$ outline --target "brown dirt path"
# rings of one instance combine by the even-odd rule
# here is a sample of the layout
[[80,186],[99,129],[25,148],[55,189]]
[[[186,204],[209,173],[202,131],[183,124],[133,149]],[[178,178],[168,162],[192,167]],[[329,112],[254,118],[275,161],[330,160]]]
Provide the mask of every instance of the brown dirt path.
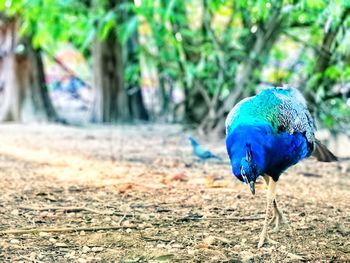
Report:
[[[347,164],[325,164],[308,160],[294,167],[281,177],[278,192],[279,204],[290,224],[292,231],[283,228],[280,232],[269,235],[279,243],[257,249],[258,236],[261,230],[265,206],[265,189],[261,183],[258,187],[256,196],[251,195],[248,188],[233,178],[225,154],[224,141],[202,143],[224,158],[225,162],[199,163],[192,157],[186,134],[177,126],[133,126],[76,128],[46,125],[1,125],[0,130],[0,231],[34,229],[34,233],[10,234],[0,234],[0,262],[211,262],[257,262],[326,261],[341,262],[350,261],[350,173]],[[44,232],[39,230],[49,228],[74,228],[74,232]],[[114,229],[90,231],[97,227],[110,227]],[[41,211],[31,209],[51,207],[55,210]]]

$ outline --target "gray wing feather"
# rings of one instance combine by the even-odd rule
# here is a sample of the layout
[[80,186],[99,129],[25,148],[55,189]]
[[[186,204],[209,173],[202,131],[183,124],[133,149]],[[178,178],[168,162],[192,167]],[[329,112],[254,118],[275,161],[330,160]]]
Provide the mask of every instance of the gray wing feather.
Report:
[[305,133],[307,140],[311,143],[315,143],[315,136],[314,134],[316,129],[314,121],[307,107],[305,100],[299,91],[293,88],[289,88],[291,94],[287,95],[279,93],[276,93],[276,95],[281,101],[280,107],[279,125],[283,128],[290,133],[298,132]]

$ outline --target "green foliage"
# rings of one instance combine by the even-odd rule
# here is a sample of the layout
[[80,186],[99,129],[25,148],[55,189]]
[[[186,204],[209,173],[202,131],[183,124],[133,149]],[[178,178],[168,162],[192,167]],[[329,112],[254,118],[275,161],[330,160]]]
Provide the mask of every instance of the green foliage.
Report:
[[[139,59],[125,63],[125,80],[130,83],[140,83],[141,73],[139,58],[143,58],[148,68],[156,68],[160,79],[170,79],[185,91],[187,104],[199,90],[208,110],[212,108],[216,112],[226,112],[220,108],[232,93],[237,93],[239,98],[254,93],[259,83],[268,81],[272,84],[291,83],[301,83],[300,88],[304,93],[314,97],[315,111],[327,127],[334,127],[347,117],[349,113],[345,98],[334,92],[333,86],[350,82],[349,50],[350,42],[350,2],[346,0],[327,1],[323,0],[256,0],[252,1],[238,0],[154,0],[120,1],[113,5],[114,1],[52,0],[9,0],[0,2],[0,9],[8,14],[21,17],[21,33],[33,36],[33,44],[53,50],[58,42],[69,41],[83,50],[89,49],[93,40],[97,38],[106,39],[113,30],[124,48],[128,46],[128,41],[138,31],[140,39],[136,54]],[[198,119],[203,121],[205,115]],[[219,113],[217,118],[223,118]],[[326,99],[330,97],[337,99]]]
[[89,26],[92,24],[88,22],[87,10],[81,1],[71,0],[35,0],[31,1],[27,0],[9,0],[7,1],[3,1],[0,5],[0,10],[4,10],[7,15],[12,16],[16,15],[20,17],[21,21],[20,33],[24,35],[28,35],[32,36],[34,46],[37,47],[43,46],[53,50],[59,41],[71,41],[78,44],[87,38],[85,33],[88,32]]

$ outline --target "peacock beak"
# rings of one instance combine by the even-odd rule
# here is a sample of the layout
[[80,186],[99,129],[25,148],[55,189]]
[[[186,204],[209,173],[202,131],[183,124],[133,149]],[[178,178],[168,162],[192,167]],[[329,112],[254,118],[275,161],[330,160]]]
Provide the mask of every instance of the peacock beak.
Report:
[[251,191],[254,196],[255,194],[255,182],[251,181],[250,183],[249,181],[249,186]]

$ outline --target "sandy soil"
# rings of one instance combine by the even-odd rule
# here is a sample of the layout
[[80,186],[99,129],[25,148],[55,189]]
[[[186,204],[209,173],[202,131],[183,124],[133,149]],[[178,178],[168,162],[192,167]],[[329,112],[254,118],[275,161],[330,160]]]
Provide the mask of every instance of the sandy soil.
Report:
[[341,262],[350,261],[350,176],[349,161],[327,164],[310,159],[288,170],[280,179],[278,191],[279,204],[292,228],[282,228],[280,232],[269,234],[278,244],[268,244],[257,250],[258,237],[262,227],[265,205],[265,189],[263,184],[257,185],[257,194],[252,196],[248,188],[232,177],[224,146],[224,141],[208,142],[202,138],[202,143],[224,158],[224,162],[198,162],[191,154],[191,149],[187,141],[188,132],[184,132],[179,126],[132,126],[79,128],[58,126],[46,126],[2,125],[0,129],[0,190],[0,262],[239,262],[298,262],[302,261],[319,262]]

